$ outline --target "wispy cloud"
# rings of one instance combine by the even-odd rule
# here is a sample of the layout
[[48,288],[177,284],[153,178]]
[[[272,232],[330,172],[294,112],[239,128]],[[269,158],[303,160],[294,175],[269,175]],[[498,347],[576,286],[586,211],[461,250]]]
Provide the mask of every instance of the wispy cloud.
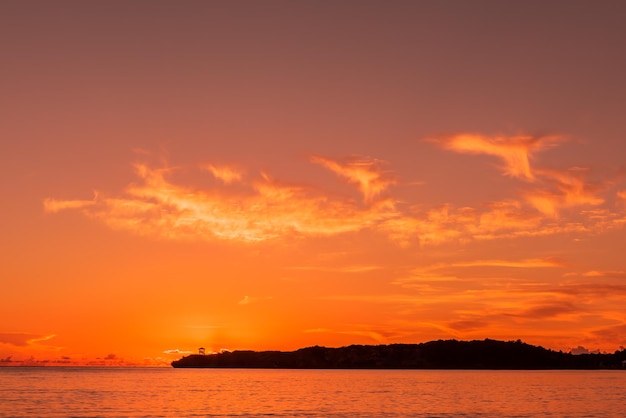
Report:
[[592,270],[581,273],[577,272],[566,273],[563,277],[578,277],[593,278],[604,279],[609,278],[622,279],[626,279],[626,271],[618,270]]
[[565,141],[564,137],[558,136],[489,136],[477,134],[464,133],[446,137],[430,139],[431,141],[439,143],[446,149],[452,150],[460,153],[492,155],[501,159],[504,163],[502,170],[510,176],[529,180],[533,180],[535,176],[531,168],[530,161],[534,153],[551,147],[560,142]]
[[613,342],[617,341],[624,342],[624,335],[626,335],[626,322],[621,321],[621,323],[613,325],[603,327],[590,331],[594,336],[603,340],[613,341]]
[[578,167],[561,170],[531,166],[531,156],[564,140],[561,136],[535,137],[528,136],[496,137],[468,134],[461,134],[434,140],[446,148],[457,152],[491,155],[503,160],[505,173],[526,181],[514,197],[486,202],[470,202],[466,205],[456,206],[450,204],[428,205],[422,202],[408,202],[389,196],[380,196],[396,182],[396,176],[383,168],[385,164],[380,160],[354,157],[338,160],[312,155],[311,161],[332,171],[349,183],[356,185],[364,197],[365,205],[348,196],[338,196],[321,188],[277,179],[268,172],[243,175],[244,170],[233,165],[202,164],[200,168],[210,171],[219,181],[200,187],[174,181],[176,170],[168,166],[157,168],[144,164],[134,165],[138,181],[129,184],[122,193],[110,196],[100,194],[93,200],[68,200],[48,198],[43,201],[44,210],[51,213],[67,210],[77,210],[114,228],[161,239],[221,240],[259,242],[285,237],[326,237],[369,230],[384,234],[398,246],[435,245],[451,242],[467,243],[472,241],[544,236],[568,233],[586,234],[621,227],[626,223],[625,215],[608,206],[604,194],[609,191],[610,182],[599,180],[589,181],[590,170]]
[[372,265],[351,265],[347,266],[335,266],[337,267],[329,266],[296,266],[286,267],[287,270],[296,270],[319,271],[328,272],[351,273],[361,273],[379,270],[383,268],[382,266]]
[[238,303],[238,305],[247,305],[265,300],[269,300],[273,298],[269,296],[263,297],[247,296],[246,294]]
[[553,318],[568,315],[578,315],[582,312],[585,312],[581,308],[580,304],[576,304],[572,301],[566,300],[560,301],[546,301],[522,310],[514,315],[521,317],[545,320],[549,318]]
[[379,344],[383,344],[388,342],[390,338],[394,336],[394,334],[388,330],[383,330],[377,329],[370,324],[365,325],[347,325],[343,327],[338,327],[333,329],[325,328],[308,329],[303,331],[305,333],[315,333],[334,334],[361,337]]
[[237,168],[233,166],[222,165],[220,166],[212,164],[206,164],[201,167],[212,173],[214,177],[222,181],[226,184],[230,184],[237,181],[241,181],[243,177],[243,170]]
[[0,333],[0,344],[8,344],[16,346],[24,346],[37,345],[41,343],[52,339],[57,336],[54,334],[43,335],[24,333],[17,332],[15,333]]
[[[448,264],[432,266],[432,273],[428,274],[429,268],[416,270],[413,277],[393,280],[403,293],[334,295],[322,298],[330,301],[372,304],[372,309],[380,309],[380,304],[395,312],[393,327],[384,317],[373,321],[369,328],[393,330],[394,336],[413,335],[420,330],[447,338],[468,338],[489,336],[497,338],[517,338],[521,335],[548,337],[554,340],[570,341],[573,334],[584,335],[580,328],[580,323],[610,324],[623,321],[623,300],[626,290],[626,286],[583,278],[579,281],[565,282],[535,281],[519,278],[494,278],[488,281],[445,274],[437,275],[436,269],[464,269],[468,267],[453,267]],[[610,340],[605,335],[616,337],[620,335],[613,327],[605,327],[588,337],[609,347],[615,344],[616,339]],[[322,329],[318,332],[336,332],[342,328],[332,330]]]
[[394,206],[384,201],[360,209],[351,201],[331,200],[309,188],[286,184],[263,175],[253,181],[245,192],[230,192],[227,188],[200,190],[175,184],[168,179],[171,170],[167,168],[154,169],[142,164],[136,164],[136,172],[142,182],[129,185],[122,196],[112,198],[103,197],[89,204],[76,204],[71,201],[55,201],[52,205],[49,198],[45,200],[44,209],[52,212],[63,209],[80,209],[88,216],[101,220],[116,229],[129,230],[142,235],[173,239],[198,239],[202,240],[219,239],[247,241],[262,241],[286,235],[324,236],[356,231],[373,226],[381,220],[394,215]]
[[460,134],[431,140],[440,144],[446,149],[462,153],[491,155],[499,158],[505,163],[501,170],[506,174],[528,181],[533,187],[525,190],[522,194],[524,199],[533,207],[544,215],[556,217],[561,209],[584,205],[591,206],[597,206],[604,203],[604,199],[598,195],[607,187],[601,182],[591,182],[587,179],[589,170],[583,167],[570,167],[564,170],[549,169],[531,166],[531,161],[535,153],[552,147],[566,140],[563,136],[498,136],[492,137],[476,134]]
[[187,354],[191,354],[194,352],[187,350],[181,350],[177,348],[175,349],[168,349],[163,351],[163,354],[183,354],[183,355]]
[[626,272],[624,271],[599,271],[593,270],[595,271],[589,271],[584,274],[585,277],[602,278],[613,278],[626,279]]
[[63,210],[72,209],[78,209],[87,208],[93,206],[97,204],[97,194],[96,192],[93,200],[66,200],[54,199],[50,198],[44,199],[43,203],[45,211],[51,213],[55,213]]
[[455,331],[471,331],[479,329],[485,329],[490,325],[490,321],[483,319],[460,319],[447,322],[445,325],[449,328]]
[[513,260],[499,260],[495,259],[489,260],[479,260],[466,262],[454,263],[450,264],[451,266],[456,267],[501,267],[524,268],[564,267],[565,266],[563,262],[559,260],[551,258],[546,259],[535,259]]
[[383,162],[379,160],[368,158],[360,158],[354,157],[342,162],[314,155],[310,158],[312,162],[319,164],[344,178],[350,183],[356,184],[363,195],[366,202],[370,202],[377,196],[390,186],[396,182],[390,175],[390,174],[382,169]]
[[598,228],[608,229],[620,226],[618,222],[585,217],[581,220],[570,221],[566,219],[556,223],[552,218],[548,218],[517,201],[505,201],[486,204],[479,208],[467,207],[458,208],[451,205],[446,205],[420,213],[402,213],[395,217],[391,217],[381,222],[378,228],[401,246],[409,246],[414,242],[418,242],[422,245],[434,245],[454,241],[465,243],[478,240],[511,239],[515,238],[543,236],[575,232],[587,233]]
[[566,208],[584,205],[591,206],[595,206],[602,205],[605,200],[598,195],[603,191],[604,185],[600,183],[592,183],[586,180],[588,170],[576,167],[563,171],[541,169],[537,171],[541,179],[541,185],[537,188],[529,190],[525,193],[525,197],[536,209],[545,214],[551,216],[556,216],[562,208]]

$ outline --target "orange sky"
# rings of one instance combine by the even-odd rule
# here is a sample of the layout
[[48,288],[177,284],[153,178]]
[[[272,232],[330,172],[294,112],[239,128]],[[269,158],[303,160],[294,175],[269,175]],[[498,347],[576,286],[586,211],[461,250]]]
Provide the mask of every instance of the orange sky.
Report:
[[577,346],[612,351],[626,344],[626,268],[624,257],[626,210],[625,159],[626,55],[625,3],[620,1],[356,1],[5,1],[0,5],[2,66],[0,143],[2,206],[0,245],[0,364],[164,364],[202,346],[208,349],[295,349],[303,346],[424,342],[435,339],[515,339],[566,351]]

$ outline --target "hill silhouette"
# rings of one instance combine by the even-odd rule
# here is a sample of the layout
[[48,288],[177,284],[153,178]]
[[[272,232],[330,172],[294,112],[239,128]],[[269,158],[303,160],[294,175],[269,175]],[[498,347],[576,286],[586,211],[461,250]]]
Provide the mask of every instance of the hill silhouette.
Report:
[[172,362],[174,368],[282,368],[305,369],[512,369],[622,369],[626,363],[626,350],[618,351],[612,354],[586,354],[574,355],[570,353],[559,352],[517,341],[502,341],[486,339],[470,341],[441,340],[418,344],[362,345],[353,345],[337,348],[330,348],[315,346],[288,352],[274,351],[235,351],[204,355],[199,354],[187,356]]

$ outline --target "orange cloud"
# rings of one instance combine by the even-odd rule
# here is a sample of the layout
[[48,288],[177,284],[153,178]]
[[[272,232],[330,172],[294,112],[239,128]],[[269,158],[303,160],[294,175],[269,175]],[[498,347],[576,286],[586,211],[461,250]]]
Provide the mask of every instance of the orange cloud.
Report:
[[457,210],[448,205],[443,206],[429,210],[425,213],[420,215],[416,214],[412,216],[401,216],[388,219],[381,224],[381,229],[387,233],[391,239],[395,241],[402,246],[408,246],[414,239],[419,241],[421,245],[436,244],[462,239],[464,237],[469,238],[467,235],[467,225],[474,224],[477,220],[476,215],[474,210],[470,208],[464,208]]
[[463,331],[471,331],[479,329],[484,329],[490,325],[490,322],[484,319],[460,319],[462,320],[457,320],[446,323],[446,326],[454,330]]
[[599,196],[605,185],[596,183],[592,183],[586,180],[588,170],[580,167],[573,167],[564,171],[535,168],[531,167],[530,162],[534,153],[551,147],[565,140],[562,136],[533,137],[529,136],[519,136],[509,137],[503,136],[491,137],[475,134],[460,134],[445,138],[432,140],[441,144],[444,148],[463,153],[493,155],[504,161],[503,171],[512,177],[523,178],[538,186],[534,189],[525,191],[522,196],[530,205],[543,214],[552,217],[556,217],[561,209],[582,205],[598,206],[604,203],[604,199]]
[[373,226],[382,220],[395,215],[391,201],[379,201],[365,209],[357,208],[351,201],[332,201],[310,189],[281,183],[265,175],[251,183],[246,192],[230,192],[225,188],[197,190],[171,183],[167,178],[171,168],[153,169],[146,165],[138,164],[135,169],[142,182],[128,186],[123,196],[114,198],[104,197],[87,205],[68,201],[45,199],[44,210],[80,209],[88,216],[98,219],[117,229],[129,230],[141,235],[175,239],[221,239],[247,241],[261,241],[289,234],[316,236],[330,235],[356,231]]
[[50,340],[56,337],[56,334],[42,335],[33,334],[25,333],[0,333],[0,344],[8,344],[16,346],[27,346],[36,345],[42,342]]
[[626,323],[622,321],[622,322],[618,324],[600,328],[591,331],[591,334],[598,338],[602,340],[611,341],[622,341],[624,340],[623,336],[626,335]]
[[381,266],[369,265],[351,265],[349,266],[332,267],[324,266],[307,266],[287,267],[287,269],[292,270],[302,270],[319,271],[328,272],[351,273],[361,273],[373,271],[378,270],[382,268]]
[[44,209],[46,212],[55,213],[63,210],[70,209],[79,209],[88,207],[96,204],[97,193],[93,200],[63,200],[48,198],[43,200]]
[[247,305],[253,303],[259,302],[265,300],[269,300],[273,298],[271,297],[251,297],[246,295],[236,304],[241,305]]
[[440,143],[446,149],[462,153],[491,155],[500,158],[504,163],[503,171],[510,176],[533,181],[535,177],[530,165],[530,160],[534,152],[540,151],[554,146],[556,143],[564,141],[564,138],[559,136],[488,136],[477,134],[470,134],[466,133],[438,139],[432,139],[432,141]]
[[362,337],[377,344],[384,344],[388,342],[391,337],[396,336],[387,329],[382,329],[378,330],[372,329],[372,324],[365,324],[363,325],[358,325],[346,326],[342,328],[339,327],[334,329],[323,328],[307,329],[302,332],[307,333],[311,333],[320,334],[318,333],[335,334]]
[[474,224],[471,233],[476,239],[491,239],[506,236],[514,236],[520,233],[531,231],[537,231],[542,222],[541,217],[525,208],[524,208],[520,202],[512,200],[491,202],[484,205],[486,210],[478,215],[478,222]]
[[340,176],[346,178],[348,182],[356,184],[363,195],[366,202],[370,202],[390,185],[395,184],[395,180],[389,177],[389,174],[382,170],[381,166],[382,162],[378,160],[366,158],[353,158],[345,162],[340,162],[319,156],[312,156],[311,161],[320,165],[334,172]]
[[534,318],[542,320],[573,314],[575,315],[584,312],[579,305],[574,304],[572,301],[546,301],[535,305],[525,309],[514,315],[527,318]]
[[184,355],[193,354],[193,352],[189,350],[172,349],[168,349],[163,351],[163,354],[169,354]]
[[589,271],[583,274],[584,277],[603,278],[613,278],[626,279],[626,272],[624,271],[597,271],[593,270],[595,271]]
[[478,266],[483,267],[502,267],[525,268],[534,268],[557,267],[564,267],[563,262],[553,259],[535,259],[513,260],[480,260],[462,263],[454,263],[450,266],[459,267],[474,267]]
[[241,181],[243,177],[243,171],[231,166],[218,166],[211,164],[201,166],[212,173],[214,177],[222,181],[226,184],[230,184],[236,181]]
[[587,182],[585,178],[586,170],[578,168],[573,168],[563,172],[552,170],[539,170],[538,172],[542,178],[542,188],[526,192],[525,197],[536,209],[548,216],[556,216],[560,209],[582,205],[598,206],[604,203],[604,199],[600,198],[597,194],[603,189],[600,185]]
[[[457,207],[447,204],[429,207],[379,196],[395,181],[390,173],[381,169],[382,162],[374,159],[348,159],[341,162],[318,156],[311,157],[311,161],[329,169],[359,188],[367,205],[358,205],[352,198],[332,196],[317,188],[290,183],[273,178],[268,172],[244,179],[243,169],[209,164],[201,166],[220,180],[203,189],[175,183],[172,179],[174,170],[168,167],[153,168],[145,164],[135,164],[139,181],[131,184],[118,196],[98,196],[93,200],[44,199],[44,211],[53,213],[65,210],[77,210],[116,229],[128,230],[138,234],[168,239],[227,240],[257,242],[287,236],[327,236],[369,230],[385,234],[397,245],[405,247],[418,243],[423,246],[454,242],[466,243],[471,241],[543,236],[574,232],[604,231],[624,225],[624,217],[606,208],[601,193],[607,188],[608,182],[591,182],[587,180],[587,170],[576,168],[563,171],[531,168],[529,162],[532,153],[546,148],[563,139],[559,137],[489,137],[477,135],[461,134],[438,141],[448,148],[461,152],[481,153],[499,156],[506,164],[505,170],[511,175],[528,179],[532,188],[520,192],[520,198]],[[557,217],[563,209],[591,205],[594,210],[571,211],[561,218]]]
[[570,223],[566,222],[559,223],[547,222],[545,218],[535,211],[523,206],[522,202],[510,201],[486,203],[481,209],[469,207],[456,208],[450,205],[444,205],[438,208],[431,209],[423,213],[404,214],[384,220],[378,228],[388,234],[390,238],[401,246],[409,246],[414,239],[422,245],[439,244],[452,241],[466,242],[477,240],[510,239],[510,238],[552,235],[568,232],[583,232],[588,228],[577,222]]
[[[327,296],[322,299],[331,301],[378,305],[385,305],[396,314],[392,321],[383,318],[369,329],[382,326],[392,333],[390,339],[426,332],[430,335],[440,335],[444,338],[469,338],[487,335],[508,339],[526,335],[544,339],[549,337],[555,345],[559,341],[571,341],[571,333],[584,334],[579,325],[591,320],[599,326],[623,320],[622,303],[626,290],[626,286],[595,282],[580,282],[556,283],[510,278],[494,278],[487,283],[480,277],[473,279],[465,274],[457,276],[449,274],[448,269],[466,269],[449,263],[434,265],[414,270],[409,277],[392,281],[404,293],[388,294],[360,294]],[[550,260],[526,261],[506,262],[515,266],[553,265]],[[614,346],[616,340],[595,339],[608,347]],[[504,264],[499,262],[486,264]]]

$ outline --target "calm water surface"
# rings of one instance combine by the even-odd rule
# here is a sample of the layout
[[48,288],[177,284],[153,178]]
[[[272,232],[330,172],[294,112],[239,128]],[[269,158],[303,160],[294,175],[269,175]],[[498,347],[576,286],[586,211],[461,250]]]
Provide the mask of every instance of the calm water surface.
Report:
[[417,417],[474,416],[491,417],[561,416],[580,417],[626,417],[626,371],[452,371],[430,370],[273,370],[251,369],[34,368],[0,368],[0,417],[257,417],[262,416],[295,417],[342,416],[348,417],[409,416]]

